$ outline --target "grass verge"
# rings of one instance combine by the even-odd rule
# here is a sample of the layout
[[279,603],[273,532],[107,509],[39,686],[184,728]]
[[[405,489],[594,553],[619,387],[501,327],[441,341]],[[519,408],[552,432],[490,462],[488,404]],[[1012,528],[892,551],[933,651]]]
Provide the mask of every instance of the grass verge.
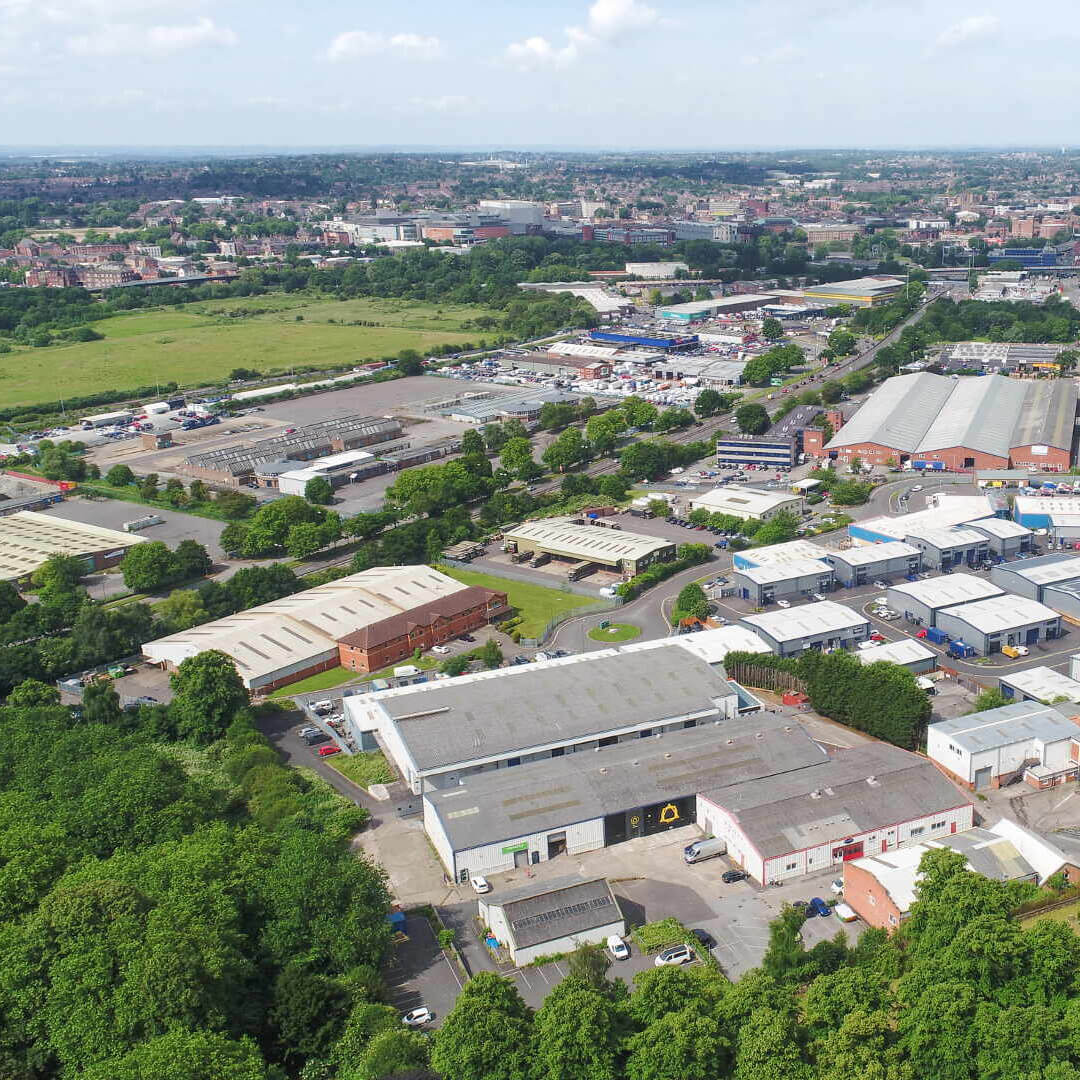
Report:
[[603,642],[623,642],[632,640],[641,635],[641,628],[632,624],[624,623],[611,623],[608,627],[602,628],[598,626],[588,631],[587,636],[593,640]]
[[395,775],[381,752],[377,751],[352,755],[336,754],[322,760],[355,784],[366,788],[374,784],[387,784],[393,782]]
[[329,689],[343,684],[358,679],[358,673],[339,666],[315,674],[297,682],[289,684],[276,690],[269,696],[269,700],[288,699],[300,694]]

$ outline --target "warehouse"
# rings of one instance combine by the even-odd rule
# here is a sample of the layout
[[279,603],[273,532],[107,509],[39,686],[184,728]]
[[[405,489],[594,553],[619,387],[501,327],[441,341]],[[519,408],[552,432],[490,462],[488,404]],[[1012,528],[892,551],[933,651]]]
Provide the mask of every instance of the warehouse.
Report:
[[858,650],[857,656],[861,663],[889,662],[904,667],[916,675],[923,675],[935,670],[937,663],[937,654],[918,641],[906,638],[895,641],[888,642],[869,649]]
[[601,359],[556,353],[540,352],[530,352],[525,354],[510,354],[508,358],[511,369],[529,372],[571,377],[591,380],[607,378],[611,373],[611,363]]
[[376,567],[144,644],[143,652],[149,661],[174,671],[183,660],[208,650],[219,650],[232,658],[245,685],[249,690],[266,691],[340,665],[339,639],[366,626],[420,608],[436,599],[471,588],[426,566]]
[[824,752],[799,726],[778,715],[761,713],[646,740],[632,740],[598,754],[571,754],[557,760],[530,764],[511,772],[504,770],[475,773],[463,778],[461,785],[424,792],[424,823],[428,835],[450,877],[460,882],[472,874],[498,872],[593,850],[695,823],[699,791],[818,766],[826,760]]
[[853,647],[856,643],[869,637],[870,627],[868,619],[843,605],[830,601],[823,601],[785,610],[746,616],[740,620],[741,624],[758,634],[777,656],[796,656],[810,649],[820,650]]
[[0,580],[18,584],[27,582],[31,575],[53,555],[71,556],[80,559],[87,574],[117,565],[132,546],[144,542],[146,538],[85,523],[66,520],[38,512],[24,510],[0,517]]
[[987,656],[1000,651],[1003,646],[1033,646],[1059,637],[1061,633],[1061,615],[1042,603],[1013,595],[1005,594],[938,610],[936,625],[953,640],[960,640],[973,647],[978,655]]
[[1080,624],[1080,580],[1073,580],[1046,586],[1043,592],[1043,603],[1052,608],[1073,623]]
[[826,550],[810,541],[800,539],[792,541],[753,548],[733,553],[733,564],[736,569],[774,565],[785,562],[810,560],[825,561]]
[[1045,603],[1045,591],[1049,587],[1080,579],[1080,556],[1063,553],[1052,553],[1043,556],[995,566],[990,570],[990,580],[1008,592]]
[[967,869],[995,881],[1036,882],[1038,877],[1034,869],[1020,853],[1012,841],[986,828],[976,827],[968,831],[933,839],[928,839],[899,850],[869,855],[844,863],[844,900],[867,925],[892,932],[907,918],[911,906],[918,898],[919,867],[923,856],[929,851],[945,848],[962,854],[966,860]]
[[990,710],[931,723],[927,730],[927,754],[940,768],[970,790],[997,788],[1019,778],[1035,787],[1049,786],[1075,777],[1077,772],[1079,726],[1072,705],[1050,706],[1028,702],[1011,704]]
[[507,551],[546,554],[569,563],[574,567],[590,564],[619,573],[625,578],[632,577],[654,563],[672,561],[676,556],[676,543],[663,539],[567,521],[544,520],[511,527],[503,534]]
[[682,322],[691,322],[737,314],[756,310],[775,302],[775,297],[768,294],[745,294],[728,297],[719,297],[658,308],[656,313],[658,318]]
[[374,457],[371,453],[361,450],[352,450],[314,460],[301,469],[292,468],[277,474],[276,487],[282,494],[303,496],[308,482],[314,478],[326,479],[333,488],[384,472],[389,471],[388,466]]
[[869,276],[860,278],[807,287],[801,291],[804,297],[830,305],[842,305],[858,307],[875,307],[887,303],[900,293],[905,283],[899,279],[885,276]]
[[673,647],[682,648],[714,665],[721,665],[729,652],[768,653],[770,648],[758,635],[745,627],[737,625],[727,625],[669,637],[636,642],[621,646],[621,652],[633,652]]
[[759,489],[741,486],[719,487],[707,492],[691,496],[690,503],[691,510],[704,509],[712,513],[724,514],[744,520],[755,520],[766,521],[783,511],[800,515],[804,512],[805,504],[804,498],[789,491]]
[[968,574],[953,574],[944,577],[890,586],[886,593],[888,606],[914,624],[928,627],[937,625],[936,620],[937,613],[942,609],[971,601],[1002,595],[1002,590],[988,581]]
[[853,547],[840,551],[829,551],[824,554],[825,561],[833,567],[837,583],[847,587],[854,587],[878,580],[888,580],[915,575],[922,569],[921,552],[917,547],[902,541],[891,541],[878,544]]
[[979,567],[988,561],[989,537],[969,526],[956,526],[949,528],[923,527],[908,531],[905,540],[920,551],[923,564],[927,569],[948,570],[962,566]]
[[883,516],[854,522],[848,526],[848,535],[857,543],[879,543],[895,539],[903,540],[908,533],[926,528],[948,528],[971,524],[995,515],[999,509],[997,504],[999,497],[994,492],[980,495],[964,496],[931,496],[934,504],[923,510],[897,516]]
[[1040,470],[1065,470],[1070,466],[1078,394],[1072,380],[1018,381],[995,375],[957,380],[923,371],[886,379],[825,447],[830,458],[849,462],[854,456],[874,465],[909,463],[914,467],[960,471],[1029,466],[1033,459]]
[[1017,495],[1014,500],[1013,513],[1014,520],[1031,530],[1041,530],[1050,529],[1052,518],[1072,519],[1080,517],[1080,496],[1057,496]]
[[607,881],[602,878],[584,881],[577,877],[566,877],[543,883],[535,882],[491,896],[481,896],[478,901],[479,919],[499,946],[507,951],[512,963],[519,967],[529,965],[546,956],[562,956],[585,944],[603,945],[610,936],[622,937],[626,932],[626,921]]
[[1004,697],[1018,701],[1032,701],[1043,704],[1066,702],[1080,703],[1080,682],[1052,668],[1045,666],[1039,666],[999,676],[999,687]]
[[375,731],[413,792],[456,786],[477,772],[506,770],[523,764],[603,748],[737,716],[739,698],[724,674],[684,649],[670,649],[661,665],[644,665],[636,655],[608,649],[586,654],[351,697],[346,700],[347,723],[354,733]]
[[1020,554],[1029,552],[1032,548],[1033,538],[1031,531],[1018,523],[1004,518],[990,517],[969,523],[967,527],[985,535],[988,540],[988,552],[994,559],[1013,559]]
[[742,360],[719,359],[714,356],[701,356],[673,353],[659,359],[650,372],[652,379],[669,381],[684,380],[695,380],[694,386],[725,389],[738,385],[741,381],[746,362]]
[[813,767],[705,791],[698,795],[697,821],[707,833],[726,840],[730,861],[742,866],[757,883],[764,885],[824,871],[865,855],[904,847],[925,837],[965,831],[973,826],[973,807],[934,766],[914,754],[881,742],[846,750]]
[[831,567],[819,560],[792,560],[769,565],[735,570],[732,577],[732,583],[738,596],[757,606],[763,606],[782,598],[808,597],[816,593],[821,594],[831,591],[834,586],[834,575]]

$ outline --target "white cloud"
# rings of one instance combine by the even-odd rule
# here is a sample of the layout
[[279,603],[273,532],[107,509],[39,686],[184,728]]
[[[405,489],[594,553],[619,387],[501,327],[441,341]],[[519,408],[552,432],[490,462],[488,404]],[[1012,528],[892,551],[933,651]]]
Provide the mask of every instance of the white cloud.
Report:
[[444,46],[438,37],[406,33],[387,35],[377,32],[359,30],[343,32],[335,37],[326,53],[330,60],[337,62],[359,57],[390,53],[414,60],[430,60],[442,55]]
[[506,58],[510,64],[523,70],[532,70],[543,67],[564,68],[577,61],[584,53],[604,45],[616,44],[638,32],[660,24],[662,20],[654,9],[636,0],[596,0],[587,11],[585,26],[569,26],[564,29],[565,43],[558,46],[545,36],[537,35],[507,45]]
[[165,54],[209,46],[232,46],[238,42],[237,35],[228,27],[219,27],[210,17],[202,16],[193,23],[184,25],[163,25],[144,27],[115,24],[106,24],[91,32],[70,37],[66,40],[67,51],[75,55],[93,56],[155,54]]
[[934,44],[935,49],[952,48],[973,40],[994,36],[998,31],[1000,24],[999,18],[994,15],[974,15],[963,19],[945,29],[936,40]]
[[802,58],[806,55],[804,51],[790,44],[785,44],[764,53],[747,56],[743,61],[745,65],[754,66],[764,64],[772,64],[790,62]]
[[470,98],[462,95],[444,95],[433,97],[413,97],[409,103],[412,109],[423,112],[436,112],[440,113],[459,112],[474,104]]

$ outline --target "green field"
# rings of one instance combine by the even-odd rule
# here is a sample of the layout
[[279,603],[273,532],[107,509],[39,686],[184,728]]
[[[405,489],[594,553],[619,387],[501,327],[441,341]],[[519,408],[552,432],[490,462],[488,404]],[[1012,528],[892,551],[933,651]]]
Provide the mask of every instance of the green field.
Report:
[[339,772],[354,783],[366,788],[374,784],[391,784],[395,778],[394,773],[381,752],[376,751],[351,755],[339,754],[323,759],[327,764]]
[[1076,932],[1080,933],[1080,901],[1045,912],[1021,916],[1021,923],[1026,927],[1030,927],[1037,923],[1044,921],[1054,921],[1063,922]]
[[477,585],[507,593],[510,605],[524,621],[517,628],[523,638],[534,638],[540,635],[551,619],[566,612],[595,604],[588,597],[474,571],[444,566],[439,566],[442,572],[467,585]]
[[356,672],[339,666],[315,674],[307,678],[277,689],[270,696],[270,700],[291,698],[295,695],[330,689],[351,681],[358,680],[361,676]]
[[588,631],[588,637],[593,640],[604,642],[623,642],[635,639],[642,633],[641,628],[633,624],[619,623],[611,623],[608,627],[602,628],[598,626]]
[[[184,387],[225,379],[234,368],[242,367],[266,373],[287,373],[292,366],[340,366],[396,354],[406,348],[423,354],[435,345],[473,342],[484,335],[460,329],[463,322],[489,312],[479,307],[385,299],[353,299],[339,302],[320,297],[273,294],[265,296],[194,302],[179,309],[124,313],[93,324],[104,340],[38,349],[20,347],[0,356],[0,397],[6,406],[53,401],[61,395],[79,396],[107,389],[125,390],[171,380]],[[374,327],[339,325],[355,320],[380,323]],[[227,312],[262,311],[245,317],[231,317]]]

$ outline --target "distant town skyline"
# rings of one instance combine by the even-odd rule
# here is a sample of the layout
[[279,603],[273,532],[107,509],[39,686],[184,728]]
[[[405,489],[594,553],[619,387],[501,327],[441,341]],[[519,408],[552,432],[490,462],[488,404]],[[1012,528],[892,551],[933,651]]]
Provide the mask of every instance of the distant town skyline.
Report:
[[0,102],[5,111],[4,142],[12,147],[342,147],[683,150],[712,149],[1057,146],[1062,142],[1061,108],[1076,92],[1074,10],[1062,0],[1048,0],[1035,19],[1001,0],[882,3],[858,10],[834,0],[778,0],[766,10],[742,0],[603,0],[522,5],[490,2],[453,6],[422,0],[402,8],[318,0],[301,10],[276,0],[229,0],[216,6],[197,0],[180,10],[159,0],[0,0]]

